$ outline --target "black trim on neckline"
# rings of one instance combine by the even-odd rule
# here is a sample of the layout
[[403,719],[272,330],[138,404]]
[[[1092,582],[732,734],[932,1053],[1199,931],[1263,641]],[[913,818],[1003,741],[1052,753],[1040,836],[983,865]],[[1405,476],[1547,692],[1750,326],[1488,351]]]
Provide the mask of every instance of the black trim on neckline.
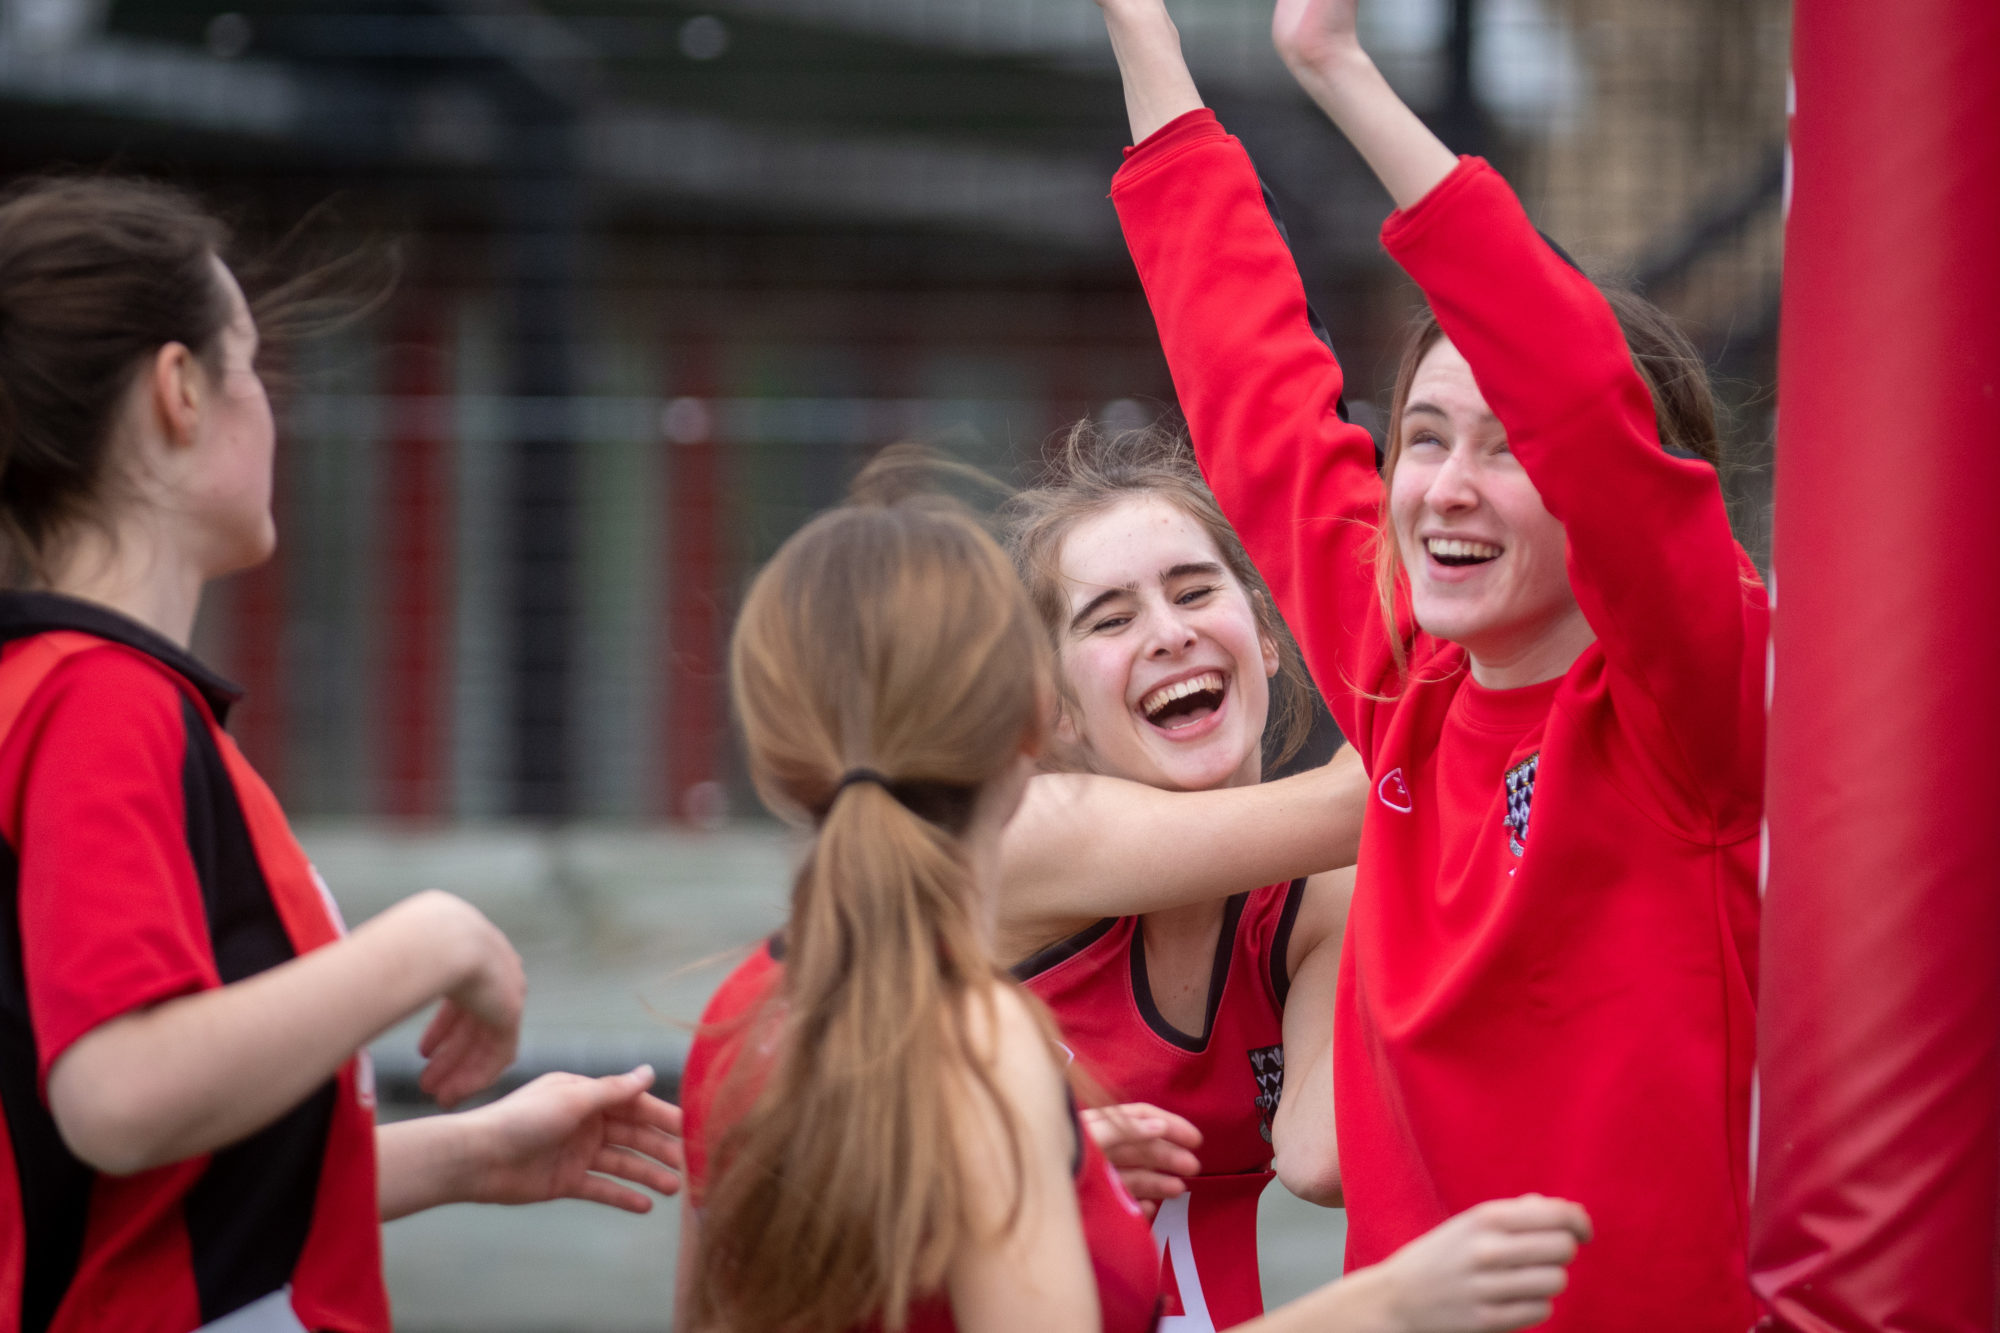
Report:
[[158,632],[108,607],[66,595],[40,591],[0,591],[0,644],[47,632],[64,631],[81,632],[143,652],[188,680],[201,694],[219,724],[226,721],[229,708],[242,698],[244,691]]
[[1166,1020],[1156,1006],[1145,961],[1142,922],[1135,922],[1130,950],[1130,971],[1133,996],[1142,1017],[1151,1029],[1164,1040],[1191,1053],[1199,1053],[1205,1050],[1212,1035],[1213,1026],[1227,982],[1238,928],[1248,894],[1237,894],[1227,900],[1213,959],[1203,1030],[1198,1038],[1182,1031]]
[[1016,981],[1025,983],[1077,955],[1101,939],[1123,918],[1107,917],[1072,935],[1037,951],[1012,966],[1009,971]]
[[1281,1011],[1287,1001],[1291,980],[1286,960],[1291,936],[1301,907],[1307,879],[1303,875],[1291,882],[1272,940],[1267,964],[1272,993]]

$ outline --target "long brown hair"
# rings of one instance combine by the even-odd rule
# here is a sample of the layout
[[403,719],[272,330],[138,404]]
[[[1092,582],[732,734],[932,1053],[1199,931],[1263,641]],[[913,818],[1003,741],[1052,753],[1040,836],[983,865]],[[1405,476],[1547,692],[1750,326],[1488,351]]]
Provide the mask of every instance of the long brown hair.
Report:
[[[896,497],[865,472],[858,501],[818,517],[788,541],[752,583],[734,635],[730,675],[754,781],[772,810],[817,827],[794,886],[781,990],[752,1026],[769,1055],[735,1062],[762,1084],[717,1148],[704,1209],[693,1307],[698,1328],[830,1333],[879,1317],[890,1330],[903,1327],[912,1300],[940,1289],[953,1256],[974,1238],[967,1202],[993,1185],[966,1172],[953,1133],[969,1094],[989,1098],[1007,1128],[1017,1183],[1024,1179],[1020,1133],[971,1035],[1009,980],[991,955],[963,838],[980,792],[1043,735],[1050,689],[1039,627],[1005,555],[966,510],[938,497]],[[841,784],[857,768],[881,778]]]
[[188,194],[159,184],[111,178],[39,178],[14,187],[0,197],[0,571],[9,581],[43,577],[51,541],[95,514],[106,484],[114,414],[144,361],[169,342],[183,344],[212,370],[230,308],[213,266],[228,242],[227,230]]
[[[1659,307],[1628,289],[1599,287],[1619,323],[1635,366],[1653,398],[1660,445],[1669,452],[1698,458],[1719,469],[1723,452],[1712,385],[1702,356],[1682,329]],[[1443,330],[1428,305],[1415,315],[1406,329],[1400,350],[1386,431],[1381,509],[1374,565],[1381,618],[1390,635],[1398,678],[1406,673],[1410,643],[1397,630],[1397,603],[1405,577],[1388,509],[1390,485],[1405,442],[1403,419],[1414,379],[1426,355],[1443,337]]]
[[[1159,425],[1107,435],[1088,420],[1076,423],[1051,446],[1037,481],[1011,498],[1003,510],[1009,548],[1051,643],[1059,654],[1070,611],[1059,563],[1063,544],[1077,523],[1134,496],[1160,498],[1182,511],[1208,533],[1224,564],[1248,596],[1259,632],[1277,645],[1280,666],[1271,688],[1270,713],[1266,723],[1264,765],[1267,772],[1298,752],[1312,726],[1312,686],[1299,652],[1263,580],[1207,486],[1185,434]],[[1065,688],[1064,706],[1072,706]]]
[[112,461],[114,422],[126,392],[152,356],[169,343],[186,346],[211,374],[218,373],[221,338],[232,310],[215,265],[228,264],[241,281],[260,337],[260,375],[292,344],[356,322],[385,304],[398,279],[395,253],[383,246],[336,243],[316,209],[275,250],[246,266],[233,253],[233,231],[192,194],[167,184],[117,176],[49,175],[18,182],[0,193],[0,583],[45,582],[55,547],[81,523],[100,521],[116,475]]

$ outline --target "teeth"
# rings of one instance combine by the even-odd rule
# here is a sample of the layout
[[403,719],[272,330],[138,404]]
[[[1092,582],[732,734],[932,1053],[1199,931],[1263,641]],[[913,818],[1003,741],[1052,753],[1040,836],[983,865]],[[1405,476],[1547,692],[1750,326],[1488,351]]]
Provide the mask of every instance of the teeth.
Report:
[[1463,558],[1486,559],[1496,558],[1502,553],[1501,548],[1481,542],[1458,539],[1431,538],[1426,540],[1426,548],[1431,555],[1443,558]]
[[1146,696],[1141,701],[1142,711],[1150,718],[1169,704],[1181,698],[1204,691],[1220,691],[1225,684],[1221,673],[1212,671],[1162,687]]

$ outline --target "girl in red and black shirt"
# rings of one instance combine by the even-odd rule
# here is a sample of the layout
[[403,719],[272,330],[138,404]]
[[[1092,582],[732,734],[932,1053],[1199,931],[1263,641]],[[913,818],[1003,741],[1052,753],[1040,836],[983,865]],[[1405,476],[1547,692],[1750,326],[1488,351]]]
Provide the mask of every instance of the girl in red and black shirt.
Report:
[[1341,368],[1312,331],[1299,279],[1242,149],[1201,105],[1159,0],[1104,0],[1138,141],[1112,189],[1206,474],[1292,626],[1343,730],[1367,762],[1372,783],[1336,1004],[1335,1106],[1353,1266],[1370,1263],[1462,1206],[1525,1189],[1551,1190],[1586,1204],[1599,1232],[1554,1311],[1557,1328],[1742,1329],[1755,1315],[1743,1276],[1767,606],[1756,572],[1732,538],[1713,467],[1715,431],[1700,361],[1655,311],[1602,294],[1538,234],[1490,166],[1451,155],[1397,99],[1355,41],[1353,0],[1282,0],[1273,26],[1287,63],[1367,158],[1399,206],[1383,239],[1425,291],[1432,313],[1408,345],[1391,415],[1384,487],[1367,433],[1343,419]]
[[646,1094],[650,1070],[598,1081],[555,1074],[484,1110],[376,1128],[364,1043],[433,1000],[443,1002],[424,1040],[426,1089],[448,1106],[490,1083],[513,1058],[524,989],[519,961],[500,933],[464,902],[436,892],[410,898],[349,934],[272,797],[222,728],[237,692],[186,651],[204,583],[269,556],[273,418],[255,367],[257,328],[222,255],[222,230],[185,196],[157,187],[99,179],[32,183],[0,201],[0,527],[14,591],[0,593],[0,1195],[0,1333],[188,1332],[225,1318],[233,1330],[387,1333],[378,1221],[458,1198],[519,1202],[574,1194],[642,1212],[649,1202],[591,1169],[671,1191],[678,1112]]

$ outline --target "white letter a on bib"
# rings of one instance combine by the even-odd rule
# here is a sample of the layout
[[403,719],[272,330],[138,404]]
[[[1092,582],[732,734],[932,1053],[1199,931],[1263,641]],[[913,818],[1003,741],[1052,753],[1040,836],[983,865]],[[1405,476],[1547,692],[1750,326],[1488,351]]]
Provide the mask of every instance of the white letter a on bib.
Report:
[[1161,1287],[1166,1296],[1165,1311],[1157,1326],[1159,1333],[1214,1333],[1193,1251],[1189,1221],[1190,1195],[1184,1195],[1162,1202],[1154,1221],[1153,1234],[1162,1258]]

